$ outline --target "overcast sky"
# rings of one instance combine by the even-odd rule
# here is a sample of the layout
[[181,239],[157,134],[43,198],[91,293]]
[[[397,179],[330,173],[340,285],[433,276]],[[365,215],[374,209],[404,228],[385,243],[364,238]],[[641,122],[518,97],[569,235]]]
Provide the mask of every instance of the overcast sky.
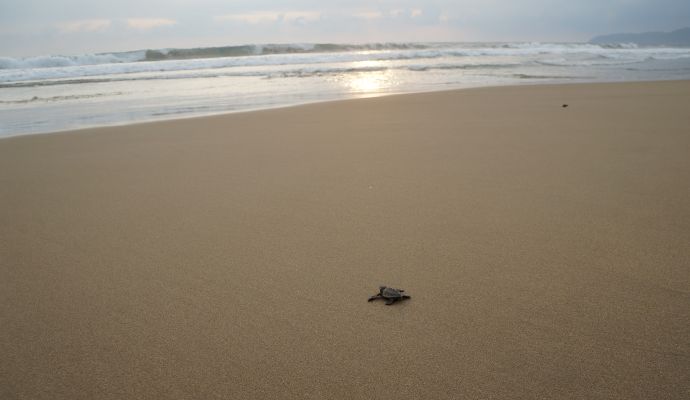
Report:
[[617,32],[640,32],[654,30],[672,30],[690,25],[690,0],[383,0],[298,0],[292,1],[264,0],[0,0],[0,56],[25,56],[47,54],[71,54],[169,47],[200,47],[251,43],[425,41],[586,41],[594,35]]

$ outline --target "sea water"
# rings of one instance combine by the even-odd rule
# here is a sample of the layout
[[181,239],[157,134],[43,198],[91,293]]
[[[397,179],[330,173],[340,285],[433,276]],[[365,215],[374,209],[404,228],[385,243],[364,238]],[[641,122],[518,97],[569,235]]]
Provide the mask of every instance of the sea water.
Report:
[[0,57],[0,137],[90,127],[269,108],[330,100],[484,86],[546,83],[635,81],[644,80],[690,79],[690,48],[639,48],[631,44],[601,45],[578,43],[373,43],[369,44],[309,44],[253,45],[187,49],[156,49],[114,53],[18,58]]

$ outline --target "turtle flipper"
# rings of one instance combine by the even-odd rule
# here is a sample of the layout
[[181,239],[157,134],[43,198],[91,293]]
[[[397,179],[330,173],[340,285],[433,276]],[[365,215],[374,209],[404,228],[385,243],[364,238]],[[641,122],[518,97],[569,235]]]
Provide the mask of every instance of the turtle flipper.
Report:
[[368,300],[370,302],[379,298],[381,298],[381,295],[379,294],[375,294],[377,295],[370,296]]

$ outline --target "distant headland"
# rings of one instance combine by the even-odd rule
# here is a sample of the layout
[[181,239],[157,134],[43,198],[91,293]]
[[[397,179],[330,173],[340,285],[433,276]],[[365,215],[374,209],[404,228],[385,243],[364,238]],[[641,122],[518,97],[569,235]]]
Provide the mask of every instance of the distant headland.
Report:
[[591,39],[589,43],[598,44],[633,43],[642,46],[662,46],[685,47],[690,47],[690,27],[688,27],[668,32],[625,33],[620,33],[597,36]]

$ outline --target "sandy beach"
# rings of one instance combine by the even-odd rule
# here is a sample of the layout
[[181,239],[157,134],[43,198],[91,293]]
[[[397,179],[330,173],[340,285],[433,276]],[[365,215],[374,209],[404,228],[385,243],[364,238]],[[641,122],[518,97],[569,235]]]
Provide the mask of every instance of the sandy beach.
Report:
[[[0,399],[686,399],[690,397],[690,81],[657,82],[496,87],[332,102],[263,111],[1,139],[0,146]],[[365,300],[384,284],[405,289],[413,298],[392,306]]]

